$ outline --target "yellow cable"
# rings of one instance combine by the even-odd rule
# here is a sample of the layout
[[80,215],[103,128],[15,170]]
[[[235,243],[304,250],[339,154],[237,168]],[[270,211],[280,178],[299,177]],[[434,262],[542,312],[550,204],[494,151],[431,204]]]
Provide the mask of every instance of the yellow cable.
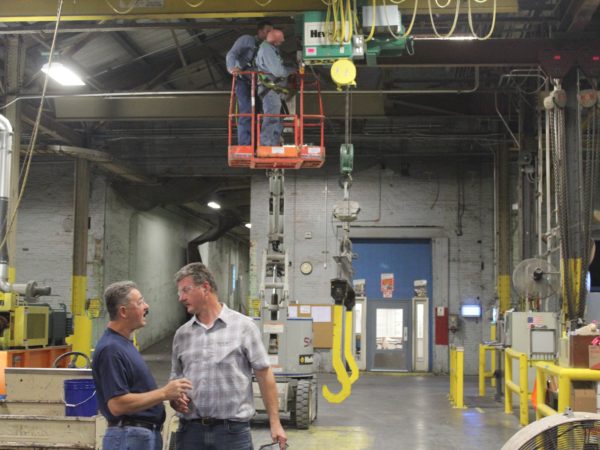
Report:
[[255,1],[259,6],[264,7],[268,5],[272,2],[272,0],[268,0],[263,3],[262,4],[259,0],[255,0]]
[[412,18],[410,24],[408,28],[405,32],[402,37],[405,37],[410,35],[411,33],[416,20],[417,14],[417,12],[418,0],[414,0],[414,6]]
[[447,0],[445,4],[443,5],[440,4],[439,0],[435,0],[436,6],[437,6],[441,9],[445,9],[450,4],[451,0]]
[[202,5],[207,0],[200,0],[198,3],[194,4],[188,1],[189,0],[184,0],[185,3],[189,6],[193,8],[196,8]]
[[[468,21],[471,32],[473,36],[480,40],[486,40],[490,38],[495,28],[496,16],[497,8],[497,4],[496,0],[493,0],[493,4],[492,21],[491,27],[487,35],[483,37],[479,37],[476,33],[473,26],[471,6],[471,2],[472,1],[468,0]],[[488,0],[474,0],[478,3],[483,3]]]
[[346,0],[346,14],[348,25],[347,29],[348,31],[348,39],[343,42],[350,42],[354,33],[354,16],[351,4],[351,0]]
[[456,27],[459,13],[460,0],[456,0],[456,9],[455,14],[454,21],[450,30],[447,34],[443,36],[439,34],[435,26],[433,17],[431,4],[431,0],[428,0],[428,7],[431,24],[435,35],[439,38],[443,39],[452,36]]
[[369,35],[366,39],[365,41],[368,42],[373,38],[375,31],[375,16],[376,0],[372,0],[372,10],[373,8],[372,15],[372,19],[371,30]]
[[132,11],[135,7],[137,2],[137,0],[132,0],[129,7],[124,11],[122,11],[116,8],[109,0],[105,0],[108,6],[116,13],[122,15],[127,14]]

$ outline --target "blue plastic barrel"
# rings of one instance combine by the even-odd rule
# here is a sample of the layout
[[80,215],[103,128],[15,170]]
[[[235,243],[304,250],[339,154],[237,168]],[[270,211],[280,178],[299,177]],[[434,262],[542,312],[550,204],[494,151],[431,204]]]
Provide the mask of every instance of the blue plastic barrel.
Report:
[[96,415],[98,410],[97,400],[94,379],[73,379],[69,380],[64,380],[64,392],[65,416],[79,416],[90,417]]

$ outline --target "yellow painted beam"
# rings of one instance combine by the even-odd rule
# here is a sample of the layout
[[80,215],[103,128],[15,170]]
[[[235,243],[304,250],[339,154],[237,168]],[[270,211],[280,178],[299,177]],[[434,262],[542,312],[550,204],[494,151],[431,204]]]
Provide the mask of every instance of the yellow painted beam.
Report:
[[510,275],[498,275],[498,283],[497,287],[499,299],[500,312],[503,313],[509,308],[510,304],[511,282]]
[[[193,0],[68,0],[63,3],[62,20],[75,21],[90,21],[131,19],[193,19],[198,18],[215,19],[249,17],[288,16],[300,13],[304,11],[325,10],[327,5],[321,0],[263,0],[206,0],[196,7],[190,6],[200,2]],[[3,22],[24,22],[55,21],[57,4],[46,0],[30,0],[26,1],[0,0],[0,17]],[[428,4],[423,0],[407,0],[400,5],[402,13],[410,17],[414,8],[414,2],[418,1],[417,14],[428,14]],[[513,13],[518,11],[517,0],[497,0],[497,13]],[[492,12],[493,0],[487,0],[482,3],[472,2],[472,12],[479,14]],[[441,9],[433,6],[433,14],[454,14],[455,8]],[[378,0],[377,4],[382,5],[382,0]],[[132,3],[136,6],[131,8]]]

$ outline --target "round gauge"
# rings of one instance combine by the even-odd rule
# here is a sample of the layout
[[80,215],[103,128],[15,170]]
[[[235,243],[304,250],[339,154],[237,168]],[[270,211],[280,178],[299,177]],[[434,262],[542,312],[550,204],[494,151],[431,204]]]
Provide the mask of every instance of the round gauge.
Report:
[[305,275],[307,275],[311,273],[313,269],[313,267],[311,263],[307,261],[302,263],[301,262],[300,269],[301,273]]

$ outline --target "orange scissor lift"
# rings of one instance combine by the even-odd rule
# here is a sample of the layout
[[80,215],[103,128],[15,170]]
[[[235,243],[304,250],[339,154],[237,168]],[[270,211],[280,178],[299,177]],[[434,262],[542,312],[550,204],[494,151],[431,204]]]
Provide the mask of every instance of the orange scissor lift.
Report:
[[[256,105],[257,80],[259,73],[247,71],[240,74],[251,77],[251,99],[252,111],[248,113],[237,113],[236,83],[239,77],[233,77],[228,118],[228,161],[230,167],[244,167],[254,169],[287,169],[318,168],[322,166],[325,160],[323,104],[318,80],[313,77],[307,81],[307,74],[301,73],[297,74],[294,87],[297,91],[298,114],[257,114]],[[293,138],[285,138],[291,141],[278,146],[269,146],[261,145],[260,138],[260,131],[262,123],[265,117],[278,117],[282,119],[283,125],[283,137],[292,134]],[[234,136],[238,126],[237,121],[241,117],[250,117],[251,123],[251,145],[240,145],[234,144]],[[318,114],[306,114],[305,93],[307,88],[316,93],[316,106],[318,110]],[[305,143],[305,130],[316,130],[318,134],[318,143]]]
[[[313,361],[312,319],[289,317],[288,312],[289,289],[288,276],[290,261],[284,242],[284,170],[289,169],[320,168],[325,160],[323,107],[318,80],[312,77],[308,83],[306,74],[300,72],[295,81],[297,115],[295,108],[292,114],[261,114],[256,111],[257,72],[242,72],[251,78],[251,99],[252,111],[248,113],[237,113],[236,84],[238,80],[235,76],[232,85],[228,121],[228,159],[230,167],[244,167],[252,169],[266,169],[269,180],[269,197],[268,246],[262,251],[262,266],[258,290],[261,303],[259,325],[263,342],[274,362],[272,366],[278,386],[280,412],[289,413],[291,422],[299,429],[307,429],[316,418],[318,393]],[[289,141],[277,146],[261,146],[260,137],[261,126],[265,117],[279,117],[283,122],[283,135]],[[251,145],[233,145],[239,117],[251,117]],[[307,114],[305,99],[306,87],[316,94],[315,101],[310,103],[309,108],[315,114]],[[309,135],[313,143],[306,143],[308,130],[313,131]]]

